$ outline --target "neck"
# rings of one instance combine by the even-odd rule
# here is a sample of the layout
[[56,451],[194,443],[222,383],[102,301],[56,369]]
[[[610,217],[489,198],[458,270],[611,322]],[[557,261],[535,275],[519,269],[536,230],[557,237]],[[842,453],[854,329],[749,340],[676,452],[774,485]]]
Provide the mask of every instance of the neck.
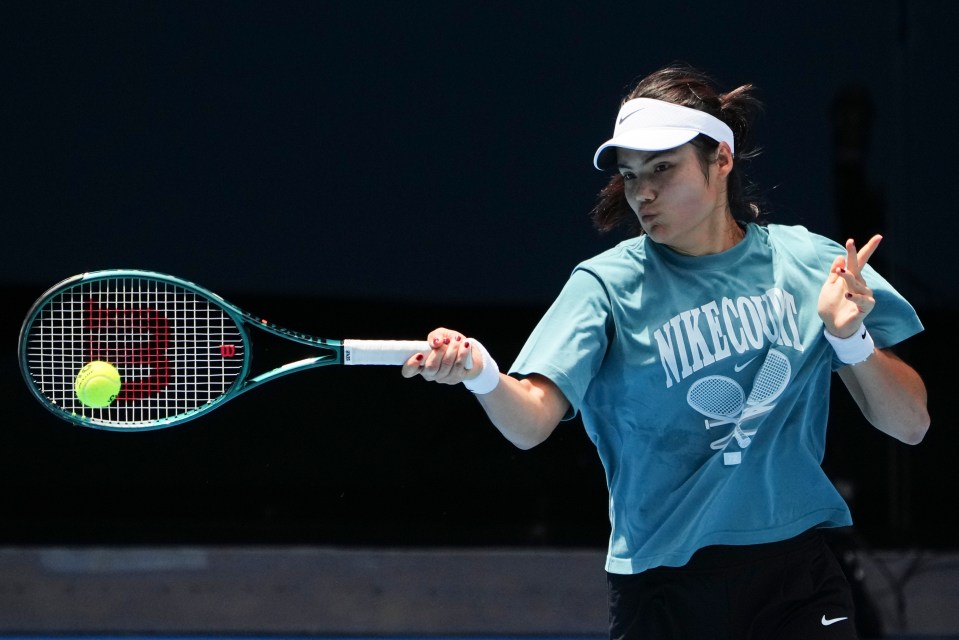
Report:
[[745,228],[738,224],[731,214],[723,216],[723,222],[719,228],[707,233],[709,239],[706,243],[695,248],[671,245],[667,245],[672,250],[683,255],[696,256],[717,254],[732,248],[744,239],[746,233]]

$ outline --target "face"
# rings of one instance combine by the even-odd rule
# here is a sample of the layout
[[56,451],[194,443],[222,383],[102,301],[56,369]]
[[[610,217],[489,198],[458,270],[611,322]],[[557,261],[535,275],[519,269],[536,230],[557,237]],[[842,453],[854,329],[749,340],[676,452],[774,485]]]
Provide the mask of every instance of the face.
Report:
[[620,148],[617,152],[619,170],[624,179],[625,194],[628,204],[637,215],[643,229],[653,241],[669,246],[679,252],[694,255],[703,255],[722,251],[730,247],[731,231],[739,234],[729,208],[726,192],[726,179],[733,164],[726,143],[721,144],[714,161],[704,167],[697,149],[688,143],[674,149],[663,151],[639,151]]

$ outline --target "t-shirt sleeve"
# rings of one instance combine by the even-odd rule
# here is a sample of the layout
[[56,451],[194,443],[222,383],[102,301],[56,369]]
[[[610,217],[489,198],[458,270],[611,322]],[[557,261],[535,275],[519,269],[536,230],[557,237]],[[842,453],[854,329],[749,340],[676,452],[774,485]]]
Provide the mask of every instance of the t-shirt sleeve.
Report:
[[[873,338],[877,348],[889,348],[923,331],[923,326],[913,306],[881,275],[868,264],[862,269],[863,279],[872,290],[877,304],[863,321]],[[820,256],[824,281],[834,258],[838,255],[845,255],[845,247],[827,238],[815,234],[811,234]],[[834,356],[833,368],[846,366]]]
[[612,333],[609,297],[602,283],[595,274],[583,268],[577,268],[553,303],[533,331],[510,369],[510,374],[520,378],[533,374],[543,375],[557,385],[571,405],[563,420],[569,420],[577,415],[590,383],[601,366]]

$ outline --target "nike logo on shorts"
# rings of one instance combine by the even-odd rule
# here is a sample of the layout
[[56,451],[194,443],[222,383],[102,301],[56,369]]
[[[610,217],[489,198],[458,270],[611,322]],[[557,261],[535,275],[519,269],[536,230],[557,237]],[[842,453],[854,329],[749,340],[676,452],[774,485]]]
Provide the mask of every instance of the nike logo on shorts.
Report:
[[829,626],[836,623],[846,620],[848,620],[848,617],[842,617],[827,619],[824,614],[821,620],[822,626]]

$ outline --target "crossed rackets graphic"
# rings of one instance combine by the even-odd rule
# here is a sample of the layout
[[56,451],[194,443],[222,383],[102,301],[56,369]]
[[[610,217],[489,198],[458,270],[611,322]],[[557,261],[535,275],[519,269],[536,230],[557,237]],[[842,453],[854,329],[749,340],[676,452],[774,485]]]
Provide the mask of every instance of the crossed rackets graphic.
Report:
[[777,350],[770,349],[754,379],[751,391],[747,398],[741,385],[727,376],[715,375],[703,377],[692,384],[687,394],[687,402],[694,410],[707,417],[705,424],[707,429],[723,425],[733,424],[733,429],[729,434],[712,442],[710,446],[715,450],[723,450],[734,438],[742,449],[749,446],[757,429],[743,430],[742,423],[771,411],[775,406],[774,401],[781,395],[791,377],[791,366],[787,357]]

